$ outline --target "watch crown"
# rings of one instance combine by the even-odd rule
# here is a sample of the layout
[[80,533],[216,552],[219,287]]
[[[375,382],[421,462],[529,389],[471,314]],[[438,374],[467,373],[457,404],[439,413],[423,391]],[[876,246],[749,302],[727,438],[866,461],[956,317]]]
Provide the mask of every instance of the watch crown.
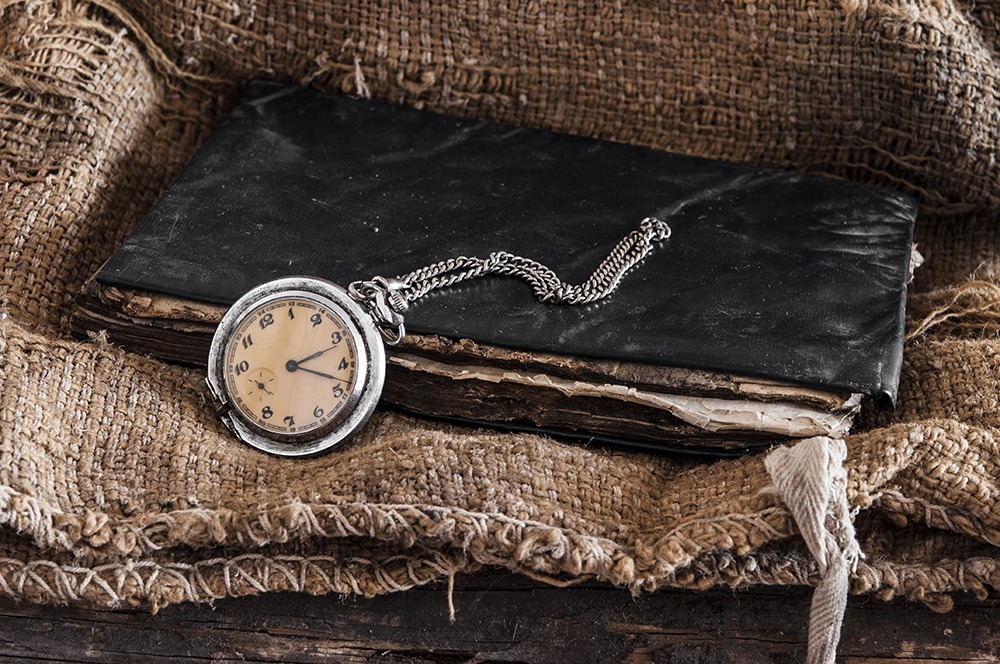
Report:
[[[214,402],[215,410],[215,416],[221,419],[231,411],[231,406],[227,403],[223,401],[217,400]],[[228,423],[228,420],[225,421]]]
[[208,377],[205,381],[208,388],[211,398],[216,417],[221,419],[225,415],[232,409],[228,402],[223,399],[213,383]]

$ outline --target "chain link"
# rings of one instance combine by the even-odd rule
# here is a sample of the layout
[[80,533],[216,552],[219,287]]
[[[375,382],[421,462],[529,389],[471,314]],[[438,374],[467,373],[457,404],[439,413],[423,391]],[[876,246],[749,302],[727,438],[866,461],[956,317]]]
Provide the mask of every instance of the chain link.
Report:
[[671,230],[667,224],[655,218],[649,217],[642,221],[639,228],[632,231],[618,243],[587,280],[580,284],[567,284],[560,280],[553,270],[533,260],[503,252],[494,252],[486,259],[460,256],[419,269],[396,278],[410,287],[403,291],[403,296],[410,304],[435,289],[448,287],[467,280],[490,274],[496,274],[517,277],[529,283],[538,301],[549,303],[584,304],[600,300],[615,290],[626,273],[650,252],[654,244],[669,238]]
[[389,345],[399,343],[405,334],[401,315],[409,305],[432,291],[486,275],[493,274],[517,277],[528,283],[539,301],[547,303],[584,304],[600,300],[614,291],[628,271],[647,256],[655,244],[670,237],[671,229],[664,221],[648,217],[617,244],[587,280],[579,284],[568,284],[560,280],[553,270],[533,260],[500,251],[483,258],[461,256],[430,265],[393,279],[377,277],[370,281],[353,282],[348,289],[352,297],[367,307]]

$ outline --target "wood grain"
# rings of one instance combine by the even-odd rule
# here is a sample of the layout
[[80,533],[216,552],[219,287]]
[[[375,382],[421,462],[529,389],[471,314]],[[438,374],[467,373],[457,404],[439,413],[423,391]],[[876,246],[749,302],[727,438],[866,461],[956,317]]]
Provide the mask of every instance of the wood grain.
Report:
[[[810,588],[761,588],[739,591],[722,589],[700,592],[668,590],[633,599],[626,591],[595,583],[557,590],[503,572],[488,572],[456,580],[456,622],[448,621],[447,594],[444,584],[371,599],[280,594],[218,601],[214,606],[171,606],[155,616],[137,609],[105,610],[50,607],[0,601],[0,661],[159,662],[504,662],[576,663],[604,662],[790,663],[804,660]],[[941,615],[903,599],[887,603],[870,597],[852,597],[846,615],[840,651],[843,661],[857,664],[995,662],[1000,654],[1000,597],[980,603],[970,596],[958,596],[953,612]]]

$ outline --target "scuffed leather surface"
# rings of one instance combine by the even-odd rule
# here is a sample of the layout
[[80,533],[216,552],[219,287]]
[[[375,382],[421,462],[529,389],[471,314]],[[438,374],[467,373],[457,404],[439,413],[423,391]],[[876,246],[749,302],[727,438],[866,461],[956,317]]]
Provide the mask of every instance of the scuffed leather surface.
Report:
[[342,283],[379,274],[396,275],[459,254],[484,256],[500,249],[541,261],[570,283],[584,280],[617,242],[647,215],[665,220],[674,231],[605,301],[586,306],[538,304],[526,283],[494,276],[428,295],[406,316],[409,330],[519,348],[742,373],[865,393],[894,404],[902,358],[905,294],[916,201],[900,192],[825,178],[734,165],[585,138],[446,116],[266,82],[252,82],[229,118],[221,124],[98,276],[100,282],[226,304],[262,281],[293,274],[317,275]]

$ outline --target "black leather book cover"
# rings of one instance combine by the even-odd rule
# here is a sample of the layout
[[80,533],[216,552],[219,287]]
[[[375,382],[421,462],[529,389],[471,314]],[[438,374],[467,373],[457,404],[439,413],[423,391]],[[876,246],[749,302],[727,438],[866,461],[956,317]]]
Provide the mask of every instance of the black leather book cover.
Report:
[[494,276],[428,295],[408,312],[407,329],[513,348],[754,375],[818,387],[867,393],[889,406],[895,402],[902,357],[905,296],[917,201],[901,192],[831,179],[736,165],[597,140],[442,115],[268,82],[252,82],[230,116],[217,128],[96,279],[101,283],[228,305],[256,284],[285,275],[309,274],[345,284],[356,279],[401,274],[448,257],[506,251],[542,262],[570,283],[584,280],[617,242],[649,215],[667,221],[674,233],[624,279],[618,291],[600,303],[581,306],[539,304],[523,282]]

